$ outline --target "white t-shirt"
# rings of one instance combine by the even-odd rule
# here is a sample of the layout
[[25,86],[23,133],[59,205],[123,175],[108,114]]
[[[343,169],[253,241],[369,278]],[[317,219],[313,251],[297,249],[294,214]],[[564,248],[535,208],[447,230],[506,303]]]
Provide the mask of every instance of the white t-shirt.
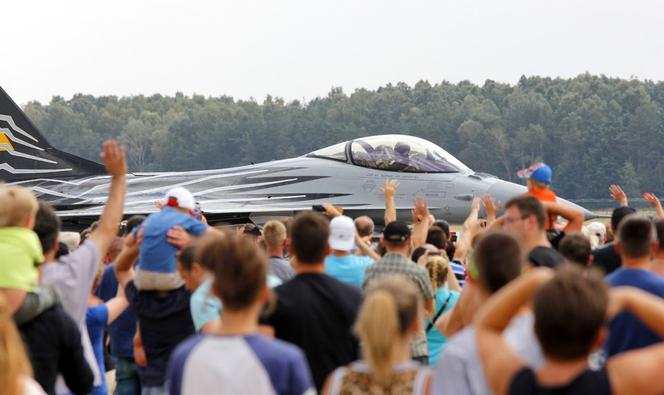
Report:
[[[60,258],[56,261],[43,265],[41,284],[53,286],[57,290],[61,298],[63,308],[76,322],[81,333],[81,340],[86,360],[94,373],[94,386],[101,385],[100,370],[96,361],[87,330],[85,319],[88,297],[102,258],[98,247],[93,240],[88,239],[77,249],[71,253]],[[63,380],[59,378],[56,388],[56,393],[70,393],[64,384]]]

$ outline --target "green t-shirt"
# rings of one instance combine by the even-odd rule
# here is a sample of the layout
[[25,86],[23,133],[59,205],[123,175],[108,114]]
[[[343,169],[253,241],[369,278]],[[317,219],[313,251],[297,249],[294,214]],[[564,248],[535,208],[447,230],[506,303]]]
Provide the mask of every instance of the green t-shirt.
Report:
[[4,227],[0,229],[0,288],[20,289],[29,292],[38,286],[39,276],[37,266],[44,261],[43,253],[39,239],[35,232],[29,229],[17,227]]

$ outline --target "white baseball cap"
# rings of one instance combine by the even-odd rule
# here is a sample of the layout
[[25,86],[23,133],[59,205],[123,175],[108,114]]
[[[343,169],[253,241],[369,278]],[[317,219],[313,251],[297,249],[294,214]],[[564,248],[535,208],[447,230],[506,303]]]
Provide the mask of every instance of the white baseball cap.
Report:
[[356,230],[354,222],[350,217],[344,216],[337,216],[330,221],[330,234],[328,242],[331,249],[342,251],[351,251],[354,246],[354,241]]
[[172,189],[167,192],[164,201],[165,206],[173,207],[177,207],[191,210],[195,210],[195,201],[194,197],[191,192],[186,189],[181,187],[177,187]]

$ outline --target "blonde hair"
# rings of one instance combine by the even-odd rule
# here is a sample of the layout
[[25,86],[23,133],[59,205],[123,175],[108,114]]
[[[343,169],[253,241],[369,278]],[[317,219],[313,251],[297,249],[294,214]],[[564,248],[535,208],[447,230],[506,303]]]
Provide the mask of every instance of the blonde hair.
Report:
[[270,248],[276,248],[280,247],[287,238],[287,233],[285,225],[282,222],[275,220],[266,223],[263,229],[263,237],[267,246]]
[[446,283],[448,273],[450,269],[450,265],[449,261],[446,256],[430,256],[426,262],[425,266],[429,273],[432,287],[434,291]]
[[32,375],[32,370],[24,346],[9,310],[9,307],[4,297],[0,294],[0,387],[3,393],[12,394],[22,394],[24,390],[24,377]]
[[16,227],[23,226],[26,219],[31,216],[35,216],[39,208],[38,201],[30,190],[26,188],[18,186],[14,186],[0,185],[0,227]]
[[389,276],[373,283],[370,287],[358,314],[355,330],[361,340],[363,357],[369,364],[373,379],[380,385],[389,385],[392,378],[392,371],[396,356],[396,348],[398,341],[406,335],[414,322],[422,319],[422,297],[414,284],[401,276]]

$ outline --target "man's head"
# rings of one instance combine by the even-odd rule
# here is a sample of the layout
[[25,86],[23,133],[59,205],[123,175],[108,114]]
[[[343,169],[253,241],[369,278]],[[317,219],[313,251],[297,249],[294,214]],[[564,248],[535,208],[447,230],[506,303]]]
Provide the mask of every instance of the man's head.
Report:
[[580,233],[573,233],[565,236],[561,241],[558,247],[559,252],[564,256],[566,260],[582,267],[586,267],[591,263],[592,257],[592,253],[590,240],[587,237]]
[[38,210],[38,201],[30,190],[24,187],[7,185],[0,185],[0,227],[21,227],[31,229],[34,227],[35,217]]
[[395,221],[388,224],[384,229],[382,237],[382,242],[388,252],[395,252],[404,253],[408,256],[411,255],[409,251],[411,243],[411,231],[407,223],[400,221]]
[[273,220],[266,223],[263,229],[263,237],[268,251],[273,251],[278,250],[282,251],[278,256],[283,256],[283,251],[287,238],[287,230],[285,225],[281,222],[277,220]]
[[474,251],[473,258],[477,278],[473,278],[487,294],[492,294],[496,292],[505,285],[519,276],[522,272],[524,266],[522,252],[518,242],[511,235],[501,232],[493,232],[485,235],[480,238]]
[[440,249],[445,249],[447,245],[448,235],[444,230],[436,225],[433,225],[428,231],[426,241],[427,244],[431,244],[435,246]]
[[448,240],[449,240],[451,236],[450,227],[449,223],[446,220],[442,219],[438,219],[434,221],[433,225],[438,227],[443,230]]
[[58,240],[58,236],[60,229],[60,221],[52,207],[44,202],[40,201],[35,223],[34,230],[40,240],[44,254],[45,255],[53,254],[54,255],[57,250],[59,245]]
[[322,264],[329,251],[328,241],[330,232],[329,223],[322,215],[314,212],[307,212],[297,215],[290,226],[290,255],[296,257],[298,264],[311,265]]
[[626,217],[620,224],[617,235],[616,244],[616,248],[620,252],[624,264],[627,259],[646,259],[656,252],[658,248],[657,235],[652,222],[648,217],[635,214]]
[[146,217],[142,215],[136,215],[132,216],[126,221],[125,234],[131,234],[135,228],[139,226],[145,221]]
[[177,187],[172,189],[167,192],[164,198],[164,207],[170,207],[188,214],[192,214],[196,208],[195,199],[191,192],[184,188],[180,187]]
[[568,361],[587,357],[590,352],[602,342],[602,328],[605,322],[606,313],[608,304],[608,293],[604,282],[600,275],[593,271],[586,273],[582,272],[577,268],[568,266],[558,270],[556,276],[542,287],[536,294],[534,299],[535,331],[541,345],[543,353],[547,357],[562,361]]
[[521,242],[529,239],[536,235],[544,234],[546,223],[546,212],[540,201],[535,197],[527,195],[521,195],[509,200],[506,205],[504,229],[508,232],[513,235]]
[[210,266],[214,268],[214,282],[213,289],[215,293],[221,300],[225,311],[243,311],[267,302],[269,296],[266,281],[268,267],[266,254],[250,239],[233,235],[220,235],[214,234],[204,236],[197,248],[196,260],[205,266]]
[[[200,264],[196,262],[196,242],[183,248],[177,255],[177,270],[185,284],[185,289],[192,291],[196,290],[204,280],[205,276],[205,272]],[[197,243],[204,242],[205,236]]]
[[636,214],[636,210],[631,207],[619,207],[615,209],[612,212],[610,224],[614,234],[616,233],[622,221],[629,215]]
[[370,217],[366,216],[361,216],[357,218],[354,221],[356,229],[358,235],[363,238],[373,236],[374,230],[374,222]]

